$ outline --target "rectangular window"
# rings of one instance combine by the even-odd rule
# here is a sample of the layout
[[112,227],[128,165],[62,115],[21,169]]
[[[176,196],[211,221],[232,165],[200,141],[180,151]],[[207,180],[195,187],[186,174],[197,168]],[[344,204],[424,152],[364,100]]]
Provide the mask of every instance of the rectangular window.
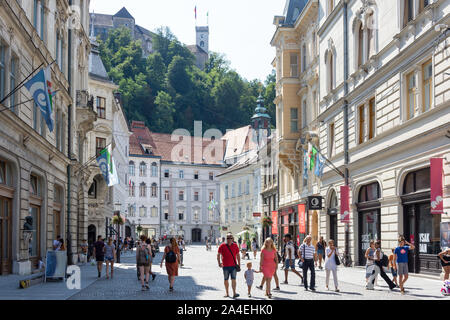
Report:
[[308,125],[307,120],[307,103],[306,99],[304,99],[302,105],[302,128],[304,128]]
[[180,179],[184,179],[184,173],[181,169],[179,172],[179,177]]
[[225,187],[225,199],[228,199],[229,197],[229,189],[228,185],[226,186]]
[[98,157],[100,156],[100,152],[104,150],[106,147],[106,139],[97,137],[96,140],[96,157]]
[[170,198],[170,196],[169,191],[165,191],[164,199],[167,200],[171,199]]
[[211,192],[209,194],[209,201],[211,202],[214,198],[214,194],[215,193]]
[[298,77],[298,54],[290,54],[290,77]]
[[[11,92],[15,88],[17,84],[18,66],[18,59],[14,57],[11,59],[10,72],[10,90]],[[16,112],[17,96],[17,92],[10,96],[10,108],[12,112]]]
[[164,215],[164,219],[167,220],[169,219],[169,215],[168,212],[165,212]]
[[199,201],[199,192],[194,192],[194,201]]
[[213,181],[214,179],[214,175],[211,171],[209,174],[209,180]]
[[140,212],[139,216],[142,218],[146,217],[146,207],[140,207]]
[[194,221],[198,221],[200,220],[199,217],[199,210],[197,209],[194,210],[193,219]]
[[306,46],[304,43],[302,50],[302,72],[306,71],[307,67],[307,51]]
[[164,176],[165,178],[169,178],[169,170],[165,170],[164,172]]
[[359,136],[358,143],[360,144],[364,143],[365,139],[365,105],[362,105],[358,107],[359,128]]
[[180,201],[184,201],[184,191],[180,191],[179,194],[179,199]]
[[106,117],[106,99],[101,97],[97,97],[97,109],[98,117],[102,119],[105,119]]
[[430,1],[428,0],[420,0],[419,3],[420,1],[419,9],[419,13],[422,13],[427,6],[429,5]]
[[432,75],[433,71],[432,62],[431,60],[425,63],[422,67],[423,83],[422,87],[423,93],[423,99],[422,112],[425,112],[430,110],[432,105]]
[[334,156],[335,140],[335,127],[334,123],[331,123],[329,127],[329,132],[328,136],[329,142],[329,152],[328,150],[329,157],[330,157]]
[[416,87],[415,74],[416,73],[412,72],[406,76],[407,90],[407,106],[406,110],[407,120],[414,118],[415,114],[416,106]]
[[179,219],[180,221],[184,220],[184,212],[179,212]]
[[4,98],[6,94],[5,92],[6,88],[6,61],[6,48],[5,44],[1,41],[0,42],[0,99]]
[[199,174],[200,173],[196,172],[194,174],[194,179],[197,180],[199,179]]
[[42,1],[44,0],[41,0],[40,3],[40,36],[43,41],[45,41],[45,8],[43,3]]
[[375,98],[372,98],[369,102],[369,140],[373,139],[375,136],[375,129],[376,113],[376,109]]
[[158,209],[156,207],[152,207],[151,210],[151,217],[153,218],[157,218],[158,216]]
[[291,115],[290,113],[291,123],[291,133],[297,133],[298,131],[298,109],[296,108],[292,108],[290,109]]

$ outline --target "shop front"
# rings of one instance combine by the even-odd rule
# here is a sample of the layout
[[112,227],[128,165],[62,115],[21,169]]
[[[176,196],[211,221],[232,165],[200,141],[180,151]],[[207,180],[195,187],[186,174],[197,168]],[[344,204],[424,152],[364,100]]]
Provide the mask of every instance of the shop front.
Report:
[[327,239],[331,239],[334,240],[336,248],[337,247],[339,246],[338,241],[338,216],[339,210],[338,199],[335,190],[332,190],[332,191],[328,204],[327,212],[328,218],[328,222],[329,238]]
[[358,199],[358,203],[356,204],[358,213],[358,230],[359,248],[358,261],[361,266],[366,264],[365,253],[370,246],[370,241],[374,241],[381,240],[381,204],[379,200],[381,196],[380,191],[380,187],[378,183],[373,183],[362,186],[359,192]]
[[306,206],[305,204],[297,204],[297,205],[286,207],[279,210],[278,216],[279,220],[278,223],[280,227],[279,230],[280,239],[283,239],[284,235],[289,234],[292,236],[292,240],[300,244],[302,243],[306,236],[308,223],[307,221]]
[[403,193],[401,197],[403,207],[404,235],[407,240],[415,246],[415,251],[410,251],[409,264],[409,270],[413,273],[420,273],[439,274],[441,271],[441,266],[436,256],[441,251],[440,244],[440,240],[441,214],[431,214],[430,172],[430,168],[425,168],[408,174],[405,179],[403,187]]

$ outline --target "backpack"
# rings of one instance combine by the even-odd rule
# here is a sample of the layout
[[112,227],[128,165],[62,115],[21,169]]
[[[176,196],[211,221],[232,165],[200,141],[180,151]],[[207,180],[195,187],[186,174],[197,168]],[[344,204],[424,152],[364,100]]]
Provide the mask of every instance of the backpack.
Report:
[[166,263],[175,263],[177,261],[177,257],[173,250],[170,250],[166,255],[165,260],[166,258]]
[[145,249],[139,248],[138,257],[138,263],[141,264],[147,264],[149,259],[149,252],[148,248],[143,248]]

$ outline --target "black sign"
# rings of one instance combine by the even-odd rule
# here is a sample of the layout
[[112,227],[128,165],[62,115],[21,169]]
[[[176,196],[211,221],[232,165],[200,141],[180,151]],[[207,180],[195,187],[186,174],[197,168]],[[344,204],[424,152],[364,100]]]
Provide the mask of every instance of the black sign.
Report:
[[323,198],[320,196],[311,196],[309,197],[308,198],[308,210],[322,210],[323,208]]

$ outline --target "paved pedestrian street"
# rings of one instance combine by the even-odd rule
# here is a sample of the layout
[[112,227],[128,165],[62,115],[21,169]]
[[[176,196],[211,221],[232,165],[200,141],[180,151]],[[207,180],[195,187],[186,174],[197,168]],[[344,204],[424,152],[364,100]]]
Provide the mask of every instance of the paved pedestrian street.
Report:
[[[127,256],[122,258],[122,263],[118,266],[113,280],[107,280],[103,277],[69,298],[79,300],[111,299],[142,300],[222,300],[225,293],[223,283],[222,270],[217,267],[217,250],[214,245],[212,251],[206,251],[205,246],[188,246],[184,256],[184,267],[179,270],[179,277],[175,278],[174,293],[169,293],[169,286],[164,265],[162,271],[159,265],[162,254],[158,254],[155,261],[159,263],[153,264],[153,271],[158,274],[154,282],[150,282],[150,290],[143,293],[137,279],[134,256]],[[371,300],[375,299],[389,300],[404,299],[408,300],[419,299],[450,300],[440,295],[440,289],[441,281],[415,277],[411,277],[407,284],[407,294],[402,297],[399,291],[391,293],[380,277],[378,281],[378,287],[373,291],[364,290],[364,269],[354,268],[350,269],[340,268],[338,274],[340,278],[340,293],[325,290],[325,271],[317,271],[317,292],[307,292],[300,284],[300,278],[290,272],[288,285],[281,284],[281,292],[273,292],[273,299],[290,300],[320,300],[324,299],[355,300]],[[247,288],[242,271],[238,276],[238,292],[241,299],[247,299]],[[265,300],[264,291],[253,288],[253,300]],[[278,270],[279,281],[284,282],[284,271]],[[258,273],[255,277],[255,285],[261,281],[262,275]],[[258,270],[259,262],[252,259],[254,269]],[[249,261],[245,260],[242,267],[243,272],[245,264]],[[330,288],[334,288],[332,284]]]

